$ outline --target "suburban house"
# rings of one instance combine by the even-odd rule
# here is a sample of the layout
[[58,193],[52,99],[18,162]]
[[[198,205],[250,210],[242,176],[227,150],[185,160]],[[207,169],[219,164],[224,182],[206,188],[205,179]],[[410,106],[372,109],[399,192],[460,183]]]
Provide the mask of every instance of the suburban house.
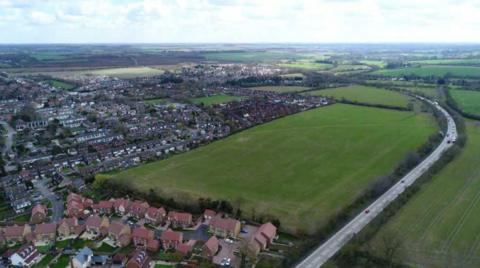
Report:
[[154,239],[154,233],[153,231],[142,226],[133,230],[132,236],[135,247],[140,248],[146,248],[148,244],[148,241]]
[[277,229],[273,224],[269,222],[264,224],[259,227],[257,231],[253,234],[248,243],[248,246],[250,250],[256,254],[258,254],[261,250],[265,250],[273,241],[273,240],[276,236],[276,233]]
[[144,218],[145,216],[145,214],[150,206],[147,202],[144,202],[136,200],[137,201],[132,202],[131,206],[130,207],[130,215],[139,219]]
[[113,266],[111,267],[125,267],[126,263],[128,259],[126,255],[123,253],[115,253],[112,258],[112,262]]
[[85,268],[90,267],[90,266],[92,262],[93,252],[90,248],[86,247],[84,247],[73,257],[71,263],[71,267],[76,268]]
[[10,261],[13,266],[22,267],[30,267],[39,261],[42,257],[42,255],[37,251],[36,247],[31,244],[25,244],[17,250],[11,255],[10,254],[9,259]]
[[114,199],[112,200],[114,205],[113,206],[114,209],[116,213],[120,215],[124,215],[128,214],[130,210],[131,202],[129,199],[125,199],[121,198],[123,199]]
[[19,226],[16,225],[12,226],[8,226],[4,228],[4,236],[7,243],[18,243],[22,242],[27,239],[27,237],[31,235],[32,233],[30,225],[23,225]]
[[157,252],[158,251],[160,247],[160,243],[159,240],[154,239],[150,239],[149,241],[148,239],[147,246],[147,251],[153,252]]
[[204,221],[208,221],[212,219],[216,216],[216,212],[210,209],[205,209],[204,213],[203,214],[203,219]]
[[85,225],[80,225],[77,218],[73,217],[74,218],[65,218],[60,220],[57,228],[57,232],[60,238],[62,238],[72,236],[77,236],[81,234],[85,229]]
[[33,224],[38,224],[44,222],[47,217],[48,209],[45,205],[41,204],[36,204],[32,209],[30,221]]
[[150,258],[145,251],[141,250],[136,250],[133,255],[127,263],[126,266],[126,268],[149,268],[150,266],[151,260]]
[[190,253],[192,250],[196,242],[196,240],[189,240],[188,242],[180,244],[177,248],[177,252],[181,253],[182,255],[186,255]]
[[80,195],[74,193],[70,193],[67,197],[67,206],[66,204],[67,215],[70,217],[74,217],[83,218],[86,216],[85,213],[85,209],[92,207],[93,204],[93,200],[86,198],[85,198]]
[[93,216],[88,217],[85,222],[85,226],[87,233],[97,236],[100,235],[104,235],[108,233],[109,222],[108,218],[104,217],[100,217],[96,215],[91,215]]
[[116,221],[111,223],[108,229],[108,237],[112,240],[113,240],[115,244],[121,246],[119,247],[124,247],[131,243],[131,235],[132,235],[130,226],[127,224],[123,224],[122,222]]
[[154,225],[158,225],[162,223],[165,219],[166,215],[166,212],[164,208],[162,206],[161,208],[149,207],[145,215],[145,222]]
[[36,225],[34,232],[35,236],[35,240],[37,243],[41,243],[48,244],[54,242],[55,242],[56,233],[57,227],[55,223],[43,223],[45,224],[40,224]]
[[217,252],[219,248],[219,242],[216,236],[213,236],[209,238],[203,246],[202,249],[202,253],[204,257],[210,258],[216,255]]
[[174,228],[183,228],[190,227],[192,224],[192,215],[189,213],[178,212],[174,211],[170,211],[167,216],[167,219]]
[[99,204],[94,204],[92,207],[94,212],[99,214],[102,215],[107,215],[111,213],[112,213],[113,209],[114,202],[109,200],[103,200],[98,203]]
[[230,218],[222,218],[217,216],[210,221],[209,228],[210,231],[217,236],[222,237],[231,237],[236,238],[239,234],[241,230],[241,225],[240,221]]
[[165,250],[170,249],[177,249],[178,246],[182,243],[183,239],[183,234],[184,233],[180,232],[173,231],[169,229],[162,232],[160,239],[162,244],[162,246]]

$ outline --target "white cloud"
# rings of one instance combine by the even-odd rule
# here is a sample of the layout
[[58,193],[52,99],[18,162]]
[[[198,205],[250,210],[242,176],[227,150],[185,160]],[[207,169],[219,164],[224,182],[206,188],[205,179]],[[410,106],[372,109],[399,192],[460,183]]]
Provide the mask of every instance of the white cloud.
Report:
[[[380,0],[245,0],[66,0],[23,1],[13,0],[0,0],[0,42],[199,42],[416,42],[480,42],[479,30],[480,22],[480,6],[476,0],[453,1],[449,0],[404,0],[400,1]],[[33,31],[37,40],[30,40]]]

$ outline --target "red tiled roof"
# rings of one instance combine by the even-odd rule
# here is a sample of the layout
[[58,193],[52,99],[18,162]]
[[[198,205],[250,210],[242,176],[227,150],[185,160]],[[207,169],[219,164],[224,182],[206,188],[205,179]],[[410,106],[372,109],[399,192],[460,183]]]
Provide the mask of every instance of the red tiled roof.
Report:
[[160,239],[162,240],[171,241],[177,241],[182,242],[183,238],[183,233],[170,230],[171,229],[165,230],[167,231],[162,232]]
[[192,215],[189,213],[184,213],[180,212],[170,211],[168,214],[168,219],[183,222],[191,222],[192,218]]
[[32,209],[32,210],[31,214],[34,215],[37,213],[45,214],[45,216],[47,212],[47,208],[46,206],[41,204],[39,204],[35,205]]
[[100,209],[111,209],[113,206],[113,202],[111,201],[101,200],[103,201],[100,201],[97,207]]
[[40,224],[36,225],[35,231],[34,231],[36,235],[41,234],[55,234],[56,232],[56,227],[57,227],[55,223],[47,223],[43,224]]
[[177,251],[185,255],[189,253],[191,249],[191,246],[187,244],[183,243],[178,246]]
[[226,218],[216,217],[211,220],[210,225],[215,228],[229,231],[233,232],[235,229],[235,228],[239,222],[238,220],[230,218]]
[[269,222],[264,224],[259,227],[258,232],[262,233],[265,236],[270,240],[274,238],[276,236],[276,232],[277,228],[271,223]]
[[108,228],[108,233],[111,233],[115,235],[119,235],[122,230],[125,226],[126,225],[121,222],[115,221],[111,223]]
[[101,221],[102,221],[100,217],[96,215],[92,215],[86,219],[85,224],[88,227],[100,227],[101,225]]
[[25,225],[19,226],[13,225],[15,226],[9,226],[5,227],[4,232],[5,237],[12,237],[23,236]]
[[140,250],[136,250],[130,260],[128,261],[127,266],[129,266],[129,264],[137,264],[138,267],[148,267],[148,265],[150,261],[150,259],[145,251]]
[[135,229],[134,228],[132,235],[135,238],[152,239],[154,235],[153,231],[148,229],[144,227],[140,227]]
[[147,249],[154,252],[158,251],[158,250],[160,246],[160,244],[158,240],[154,239],[149,239],[147,243]]
[[216,213],[216,212],[210,209],[205,209],[204,214],[203,212],[204,216],[207,216],[212,218],[215,217]]
[[213,255],[217,252],[219,244],[219,242],[216,236],[211,236],[204,245],[204,247],[208,250],[211,255]]

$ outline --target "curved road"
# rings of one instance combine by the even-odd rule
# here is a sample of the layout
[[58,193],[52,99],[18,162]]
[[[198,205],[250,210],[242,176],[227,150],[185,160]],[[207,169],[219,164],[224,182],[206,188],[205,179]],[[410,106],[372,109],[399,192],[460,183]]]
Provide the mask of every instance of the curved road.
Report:
[[456,141],[458,135],[455,123],[450,114],[436,103],[422,97],[418,96],[416,97],[427,102],[428,102],[438,110],[441,111],[446,118],[448,123],[447,132],[444,138],[438,147],[426,158],[418,165],[407,174],[403,178],[347,224],[324,243],[312,252],[302,261],[295,266],[298,268],[317,268],[321,266],[344,246],[353,236],[359,232],[371,221],[378,215],[393,201],[411,185],[422,175],[441,157],[443,153],[453,145],[452,141]]
[[15,131],[8,123],[4,121],[0,121],[0,124],[4,126],[4,127],[7,131],[7,133],[5,141],[5,145],[3,149],[2,150],[2,154],[4,155],[10,152],[13,144],[13,137],[15,133]]

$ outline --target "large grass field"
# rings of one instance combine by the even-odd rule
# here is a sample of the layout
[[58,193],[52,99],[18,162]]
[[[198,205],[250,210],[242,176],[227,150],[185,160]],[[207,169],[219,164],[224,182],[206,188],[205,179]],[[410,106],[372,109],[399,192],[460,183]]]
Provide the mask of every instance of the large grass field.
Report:
[[230,200],[234,206],[241,206],[244,216],[267,214],[280,219],[284,229],[293,232],[301,231],[312,232],[323,226],[338,210],[352,202],[373,179],[389,173],[406,154],[426,142],[428,136],[438,130],[436,124],[430,116],[375,108],[338,104],[326,107],[315,109],[276,120],[244,131],[195,150],[160,161],[147,164],[117,173],[96,175],[99,181],[109,178],[131,183],[134,188],[147,192],[153,189],[165,197],[172,197],[178,201],[191,201],[196,203],[199,197]]
[[77,74],[90,75],[97,75],[112,76],[122,78],[126,78],[145,77],[163,74],[165,70],[149,67],[128,67],[126,68],[117,68],[99,69],[84,71],[78,71]]
[[57,88],[59,89],[70,90],[76,87],[75,86],[74,84],[73,84],[58,80],[52,79],[48,80],[45,81],[45,82],[52,86]]
[[245,62],[267,62],[283,60],[295,59],[303,57],[298,54],[280,51],[227,51],[225,52],[211,52],[203,54],[204,58],[208,60],[222,61]]
[[424,65],[480,65],[480,59],[431,59],[433,60],[428,60],[412,61],[412,63],[416,63]]
[[480,91],[460,90],[450,90],[450,95],[451,95],[462,110],[468,113],[480,115]]
[[478,122],[468,121],[467,126],[468,141],[465,148],[458,157],[429,182],[421,186],[421,190],[413,196],[411,200],[400,210],[376,236],[371,244],[377,249],[378,242],[385,233],[397,233],[403,240],[404,246],[400,258],[414,267],[480,267],[480,171],[479,166],[480,144],[480,126]]
[[311,88],[300,86],[261,86],[259,87],[255,87],[249,88],[255,90],[268,91],[272,91],[281,93],[298,92],[308,90]]
[[396,92],[378,88],[365,86],[353,85],[355,86],[342,87],[329,89],[325,89],[309,92],[308,94],[320,96],[332,97],[338,99],[344,98],[348,100],[361,102],[375,104],[391,105],[392,106],[406,107],[408,103],[409,98],[401,94]]
[[202,103],[205,105],[211,105],[225,103],[242,99],[243,98],[239,96],[221,95],[213,95],[215,96],[202,97],[189,99],[194,103],[196,104],[200,104]]
[[434,65],[430,65],[432,66],[412,67],[405,68],[399,69],[387,69],[379,70],[373,73],[374,74],[389,76],[417,75],[422,77],[431,76],[443,76],[447,74],[457,77],[480,77],[480,67],[458,66]]
[[330,64],[324,63],[318,63],[313,61],[307,60],[298,60],[300,61],[296,61],[285,63],[280,63],[279,66],[282,67],[292,69],[313,70],[325,70],[330,68],[334,65]]

